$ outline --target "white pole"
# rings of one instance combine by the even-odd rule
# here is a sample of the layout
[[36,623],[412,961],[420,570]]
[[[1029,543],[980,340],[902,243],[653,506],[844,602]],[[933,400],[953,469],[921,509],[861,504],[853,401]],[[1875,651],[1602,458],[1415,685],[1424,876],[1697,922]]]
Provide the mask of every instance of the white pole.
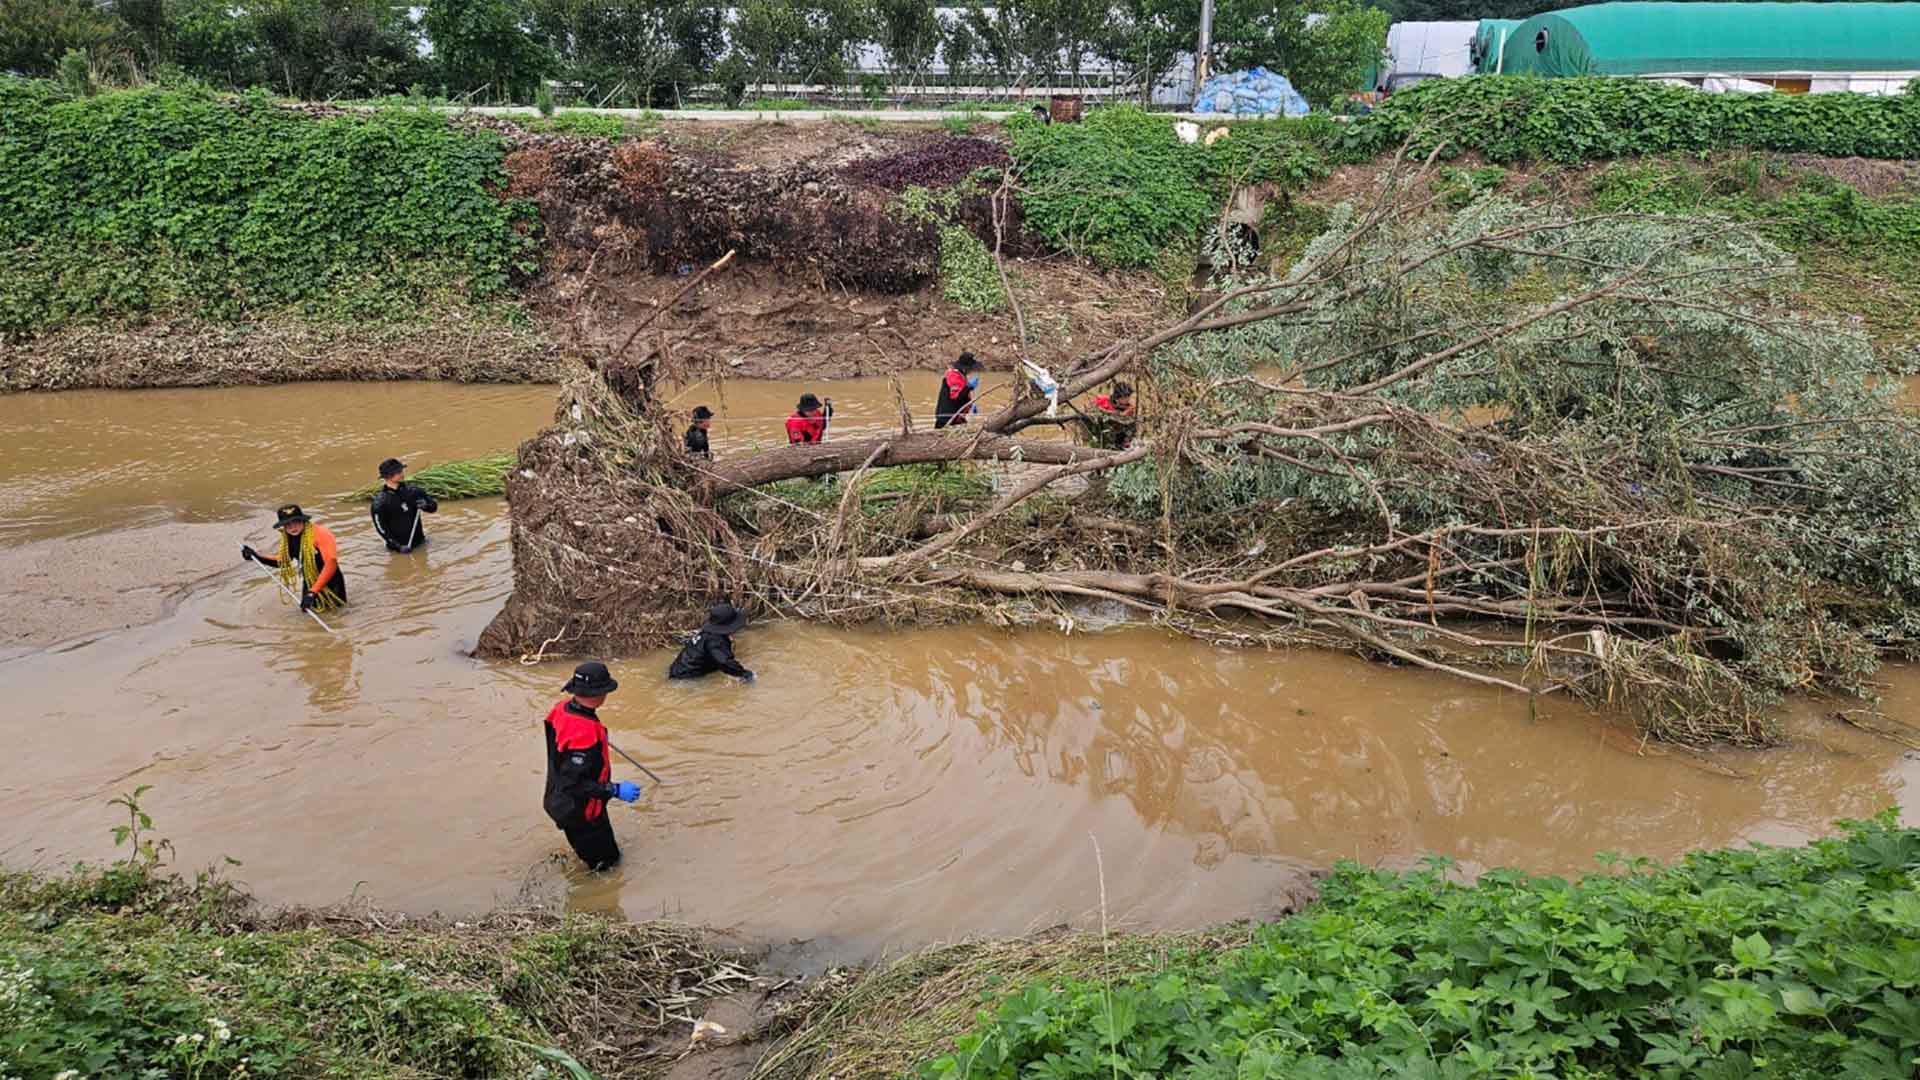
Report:
[[1196,100],[1208,73],[1208,56],[1211,45],[1211,33],[1214,14],[1214,0],[1202,0],[1198,43],[1194,66],[1194,87],[1193,91]]

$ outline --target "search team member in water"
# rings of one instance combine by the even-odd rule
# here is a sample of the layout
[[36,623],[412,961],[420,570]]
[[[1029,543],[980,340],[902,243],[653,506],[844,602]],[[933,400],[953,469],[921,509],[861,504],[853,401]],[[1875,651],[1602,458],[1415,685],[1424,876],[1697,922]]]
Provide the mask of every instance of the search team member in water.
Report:
[[606,729],[596,711],[619,685],[602,662],[581,663],[562,690],[572,696],[552,708],[544,721],[548,768],[543,807],[564,834],[573,850],[591,871],[606,870],[619,862],[621,854],[605,808],[609,799],[632,803],[640,797],[641,786],[630,781],[610,782],[610,745]]

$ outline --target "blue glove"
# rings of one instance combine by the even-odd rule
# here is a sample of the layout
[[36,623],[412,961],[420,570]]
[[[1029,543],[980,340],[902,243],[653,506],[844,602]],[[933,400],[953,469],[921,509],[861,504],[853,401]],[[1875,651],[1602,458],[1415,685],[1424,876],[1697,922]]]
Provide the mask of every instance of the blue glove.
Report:
[[968,377],[967,382],[968,389],[977,389],[979,384],[979,376],[976,375]]
[[628,781],[623,781],[612,784],[613,796],[623,802],[634,803],[640,796],[643,790],[639,784]]

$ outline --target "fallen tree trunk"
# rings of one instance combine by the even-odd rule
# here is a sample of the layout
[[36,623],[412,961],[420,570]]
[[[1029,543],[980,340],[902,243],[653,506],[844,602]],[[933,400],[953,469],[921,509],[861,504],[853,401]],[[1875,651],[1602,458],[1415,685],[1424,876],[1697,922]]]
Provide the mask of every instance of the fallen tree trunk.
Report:
[[703,494],[711,498],[782,480],[819,477],[868,467],[884,467],[970,460],[1025,462],[1052,465],[1075,465],[1112,458],[1113,453],[1059,441],[1020,440],[979,430],[947,429],[938,432],[902,435],[820,444],[798,444],[701,468],[705,481]]

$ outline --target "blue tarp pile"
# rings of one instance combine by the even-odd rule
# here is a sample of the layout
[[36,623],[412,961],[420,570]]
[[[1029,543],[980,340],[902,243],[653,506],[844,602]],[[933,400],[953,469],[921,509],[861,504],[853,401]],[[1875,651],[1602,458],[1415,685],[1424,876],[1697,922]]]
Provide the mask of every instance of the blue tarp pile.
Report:
[[1284,76],[1272,73],[1263,67],[1257,67],[1249,71],[1220,74],[1206,79],[1194,105],[1194,112],[1247,115],[1305,115],[1309,110],[1308,104]]

